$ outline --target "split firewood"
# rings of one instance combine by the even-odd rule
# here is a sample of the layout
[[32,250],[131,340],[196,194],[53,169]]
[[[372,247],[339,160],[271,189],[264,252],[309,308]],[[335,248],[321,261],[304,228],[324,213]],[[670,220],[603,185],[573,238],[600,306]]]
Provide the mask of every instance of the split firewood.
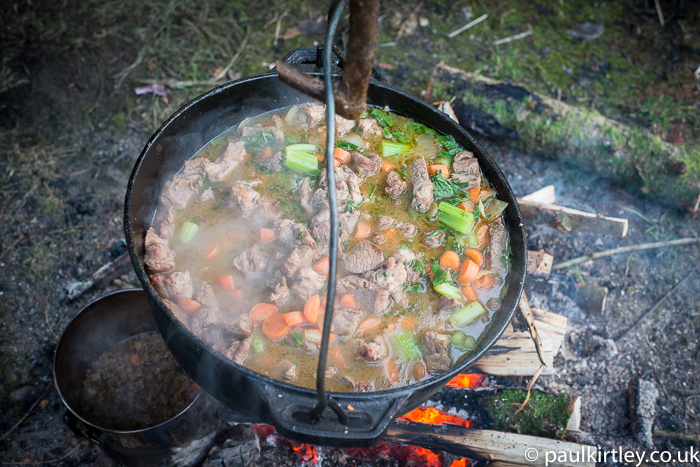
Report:
[[582,398],[579,396],[575,396],[569,408],[570,416],[569,420],[566,427],[566,432],[580,432],[581,414]]
[[631,418],[631,425],[632,431],[636,439],[646,447],[650,449],[654,447],[652,432],[653,423],[656,412],[656,403],[659,397],[659,392],[654,383],[640,378],[633,378],[629,383],[628,389],[629,393],[629,402]]
[[132,264],[128,253],[124,253],[116,259],[102,266],[96,271],[86,280],[73,282],[65,287],[67,300],[72,301],[78,299],[86,293],[106,286],[120,276],[129,272],[132,270]]
[[550,275],[553,264],[553,255],[549,254],[543,249],[534,251],[528,249],[527,256],[527,273],[534,276],[547,277]]
[[608,177],[629,188],[684,209],[693,209],[700,194],[700,170],[697,165],[698,149],[692,145],[676,145],[666,142],[646,129],[625,125],[601,115],[594,110],[570,105],[556,99],[536,94],[521,86],[466,72],[440,63],[433,69],[429,100],[443,100],[456,97],[452,105],[460,124],[471,132],[509,143],[527,151],[535,151],[552,159],[566,161]]
[[556,228],[566,231],[578,231],[622,237],[626,236],[628,229],[628,219],[608,217],[552,204],[547,204],[518,199],[519,204],[524,221],[533,224],[549,224]]
[[578,285],[577,290],[578,294],[575,298],[576,303],[583,309],[589,312],[598,313],[602,313],[604,310],[607,298],[609,292],[607,287],[589,284]]
[[[596,463],[587,460],[586,452],[597,453],[597,447],[583,445],[546,438],[491,430],[470,429],[452,425],[430,425],[429,431],[420,423],[393,422],[385,438],[390,442],[407,443],[433,450],[439,450],[462,457],[489,462],[489,466],[513,467],[520,466],[540,466],[555,465],[565,467],[594,467]],[[574,463],[571,459],[579,461]]]
[[548,186],[520,198],[522,200],[535,203],[546,204],[554,204],[556,201],[556,196],[555,187],[552,185],[548,185]]
[[[535,320],[530,307],[528,298],[524,292],[523,292],[519,302],[519,308],[526,322],[531,337],[535,345],[541,364],[545,366],[549,366],[546,362],[542,342],[535,325]],[[541,373],[541,369],[539,369],[536,375]]]
[[440,111],[448,115],[451,119],[457,123],[459,122],[453,110],[449,101],[439,101],[437,102],[433,102],[432,105],[437,107]]

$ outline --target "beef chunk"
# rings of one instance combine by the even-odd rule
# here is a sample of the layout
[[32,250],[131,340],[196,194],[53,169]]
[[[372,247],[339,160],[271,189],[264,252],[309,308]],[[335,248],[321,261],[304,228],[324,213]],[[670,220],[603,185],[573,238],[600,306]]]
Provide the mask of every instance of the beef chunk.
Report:
[[[317,209],[328,209],[330,205],[329,202],[327,189],[323,188],[320,188],[315,191],[311,197],[310,204],[313,207]],[[346,198],[345,202],[347,202],[347,193]]]
[[373,135],[379,136],[383,135],[383,131],[376,119],[372,118],[363,118],[358,121],[358,128],[362,131],[362,136],[366,139],[370,138]]
[[335,118],[336,134],[338,137],[342,137],[348,133],[354,128],[355,124],[353,120],[346,119],[336,114]]
[[203,183],[201,176],[188,177],[184,175],[180,174],[174,177],[163,186],[160,197],[160,201],[165,208],[169,208],[180,209],[184,208],[189,200],[193,195],[197,194]]
[[468,189],[479,188],[481,185],[481,177],[479,165],[477,159],[473,157],[473,153],[469,151],[464,151],[455,155],[452,166],[453,172],[451,176],[451,179],[459,183],[468,183]]
[[404,263],[408,263],[416,259],[416,254],[408,248],[398,248],[393,255],[398,261]]
[[315,103],[304,103],[299,106],[299,110],[292,121],[293,124],[301,126],[313,127],[325,118],[325,109],[323,105]]
[[337,283],[337,295],[351,294],[357,299],[361,308],[366,309],[374,309],[374,306],[377,299],[377,295],[381,288],[377,284],[369,282],[369,281],[361,277],[353,275],[349,275],[339,279]]
[[294,248],[307,245],[313,248],[317,247],[317,243],[312,236],[307,227],[302,224],[289,219],[282,219],[274,221],[274,227],[279,241],[288,246]]
[[214,295],[212,287],[205,281],[200,290],[195,297],[194,300],[201,304],[200,308],[196,312],[196,317],[199,321],[200,325],[203,329],[214,328],[207,331],[220,331],[220,310],[219,305]]
[[243,340],[248,337],[251,336],[254,330],[254,322],[246,315],[241,315],[231,320],[222,320],[222,325],[230,335],[237,340]]
[[358,152],[351,153],[353,169],[357,171],[357,173],[366,178],[377,174],[380,170],[383,162],[381,157],[375,154],[367,154],[366,156]]
[[204,170],[209,180],[213,182],[217,182],[220,181],[228,175],[243,161],[244,161],[247,155],[244,144],[242,141],[237,142],[229,141],[226,149],[222,155],[214,162],[209,162]]
[[280,270],[288,277],[293,277],[296,273],[296,272],[302,268],[311,266],[313,259],[314,252],[312,248],[304,245],[303,247],[294,249],[292,252],[282,265]]
[[407,187],[407,183],[402,180],[398,173],[392,170],[387,176],[387,188],[386,186],[385,191],[391,198],[395,198],[401,195],[406,191]]
[[166,306],[172,313],[175,317],[175,318],[186,326],[190,328],[193,333],[197,334],[202,331],[199,327],[193,328],[191,324],[192,319],[192,315],[184,311],[175,303],[169,300],[163,299],[163,302]]
[[384,261],[384,256],[382,250],[374,244],[368,241],[359,242],[352,251],[345,256],[344,261],[344,266],[349,272],[359,274],[375,269]]
[[164,239],[158,236],[153,228],[149,228],[145,237],[145,247],[146,253],[144,258],[144,262],[151,270],[161,272],[171,270],[175,265],[175,253],[169,248],[167,239]]
[[360,320],[364,312],[354,308],[340,307],[342,308],[334,308],[332,321],[333,331],[337,336],[349,336],[355,333]]
[[231,187],[230,195],[236,206],[240,209],[241,217],[248,217],[261,202],[261,195],[252,188],[262,183],[260,180],[247,181],[237,180]]
[[240,365],[243,365],[248,356],[250,352],[252,336],[250,336],[241,341],[235,341],[231,346],[228,351],[226,355],[227,358]]
[[189,272],[189,271],[181,272],[177,271],[166,277],[160,274],[156,274],[150,277],[151,282],[159,295],[163,298],[170,298],[176,300],[180,298],[186,298],[191,299],[193,294],[193,287]]
[[372,390],[372,386],[365,382],[359,381],[361,382],[356,382],[348,376],[345,376],[341,379],[348,384],[354,391],[359,392],[368,392]]
[[301,298],[301,299],[306,300],[310,297],[320,292],[325,286],[326,276],[319,274],[310,267],[306,267],[299,270],[296,280],[292,287],[293,292]]
[[382,360],[388,356],[388,349],[385,341],[380,335],[361,341],[358,351],[358,355],[368,361],[377,361]]
[[199,198],[199,202],[204,202],[209,201],[215,198],[214,192],[210,187],[202,192]]
[[420,212],[426,212],[433,201],[433,185],[430,179],[426,162],[424,157],[422,156],[415,160],[408,166],[411,174],[413,187],[413,193],[414,199],[410,205]]
[[370,282],[376,283],[383,289],[387,290],[390,294],[397,306],[401,308],[408,306],[408,301],[403,291],[404,284],[408,278],[406,266],[402,263],[397,261],[395,257],[389,257],[381,266],[378,270],[371,273],[370,278]]
[[184,165],[181,176],[182,175],[188,178],[189,180],[194,181],[195,178],[200,177],[204,175],[207,168],[211,163],[209,159],[202,157],[195,158],[185,161]]
[[383,314],[384,312],[389,310],[391,302],[391,294],[389,290],[380,288],[377,294],[373,309],[376,314]]
[[275,173],[282,171],[282,166],[283,156],[281,152],[278,152],[274,154],[266,157],[261,157],[257,159],[258,163],[264,167],[269,171]]
[[351,212],[346,212],[342,213],[338,216],[339,220],[339,243],[342,243],[348,240],[350,236],[354,233],[359,222],[360,216],[360,211],[353,211]]
[[280,218],[283,214],[283,210],[275,203],[269,200],[263,199],[258,206],[256,213],[254,217],[256,222],[259,222],[263,224],[274,221]]
[[[330,209],[324,209],[317,214],[312,220],[311,225],[312,227],[311,232],[313,237],[317,240],[318,246],[317,251],[321,254],[328,254],[330,241]],[[355,230],[359,221],[360,215],[359,211],[345,212],[338,215],[339,225],[338,244],[340,249],[340,245],[347,241]]]
[[315,210],[311,203],[313,192],[311,186],[311,181],[310,177],[305,177],[302,181],[299,190],[300,200],[300,204],[307,213],[311,213]]
[[268,276],[274,275],[272,274],[279,269],[286,259],[286,255],[279,251],[275,251],[272,256],[269,260],[265,268],[265,275]]
[[286,279],[281,279],[276,285],[273,292],[270,297],[270,301],[276,305],[281,306],[285,304],[289,299],[291,293],[288,287]]
[[288,360],[283,360],[278,364],[278,368],[283,378],[287,381],[293,381],[296,377],[296,365],[292,361]]
[[376,233],[371,237],[370,241],[375,244],[380,245],[386,242],[387,239],[386,236],[380,233]]
[[460,300],[440,295],[438,302],[438,310],[440,313],[447,312],[451,312],[464,307],[464,303]]
[[503,256],[506,249],[507,236],[507,232],[503,224],[502,218],[499,218],[489,225],[490,247],[485,259],[486,263],[486,268],[502,273],[506,271],[506,270],[501,259]]
[[337,367],[336,367],[330,366],[332,367],[327,367],[324,373],[324,375],[326,379],[330,378],[336,374],[337,372]]
[[450,336],[432,331],[427,331],[422,340],[422,344],[425,354],[423,358],[429,373],[434,373],[443,372],[449,370],[451,366],[451,361],[447,351],[450,344]]
[[259,246],[255,245],[241,253],[233,260],[233,266],[241,272],[245,276],[246,282],[257,278],[261,276],[267,265],[268,261],[261,253]]
[[153,226],[158,234],[158,236],[164,239],[169,239],[173,235],[175,230],[174,219],[173,213],[171,209],[165,208],[161,206],[158,209],[155,217]]
[[445,235],[444,232],[437,229],[430,229],[424,233],[423,238],[424,243],[431,248],[435,248],[439,247],[442,243]]
[[386,230],[394,226],[396,222],[396,221],[393,217],[383,215],[379,215],[377,221],[377,228],[380,230]]
[[412,238],[417,232],[417,226],[413,224],[401,222],[396,224],[396,227],[403,232],[404,236],[408,238]]
[[274,126],[263,127],[259,124],[253,126],[245,127],[239,127],[239,132],[243,137],[247,137],[256,135],[259,131],[266,131],[270,133],[274,136],[277,141],[284,142],[284,134],[281,129],[282,123],[282,119],[278,116],[273,116]]

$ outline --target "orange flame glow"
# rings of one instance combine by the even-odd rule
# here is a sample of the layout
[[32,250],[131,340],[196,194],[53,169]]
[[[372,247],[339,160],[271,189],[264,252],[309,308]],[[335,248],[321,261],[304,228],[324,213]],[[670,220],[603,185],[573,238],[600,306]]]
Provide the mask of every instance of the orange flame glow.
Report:
[[421,447],[409,445],[400,446],[384,442],[382,442],[376,446],[365,448],[348,448],[347,453],[352,457],[358,459],[364,459],[375,458],[379,453],[397,460],[398,465],[419,465],[425,467],[443,467],[442,455]]
[[461,458],[460,460],[454,460],[451,465],[450,467],[469,467],[472,465],[471,461],[465,458]]
[[310,444],[300,443],[292,441],[289,441],[293,451],[304,461],[309,463],[309,465],[314,465],[318,464],[319,460],[318,454],[315,446]]
[[403,416],[398,418],[398,420],[411,421],[430,424],[451,424],[469,428],[469,422],[461,418],[445,414],[433,408],[417,408]]
[[459,374],[449,382],[448,381],[447,386],[451,387],[466,388],[475,388],[481,386],[485,379],[485,375],[475,374]]

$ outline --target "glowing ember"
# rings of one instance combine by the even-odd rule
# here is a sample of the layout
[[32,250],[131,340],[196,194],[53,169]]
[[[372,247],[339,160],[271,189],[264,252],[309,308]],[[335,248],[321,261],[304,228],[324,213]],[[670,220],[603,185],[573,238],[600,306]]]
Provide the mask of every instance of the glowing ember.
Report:
[[447,386],[451,387],[466,388],[475,388],[481,386],[485,379],[485,375],[475,374],[459,374],[449,382],[448,381]]
[[443,463],[441,454],[437,454],[427,449],[412,445],[400,446],[384,442],[381,442],[379,445],[367,448],[348,448],[346,453],[355,459],[371,459],[376,458],[380,453],[397,461],[398,465],[402,466],[411,465],[419,465],[425,467],[442,467]]
[[293,441],[289,441],[293,451],[303,460],[310,463],[308,465],[314,465],[318,464],[319,458],[317,452],[316,447],[312,445],[303,443],[298,443]]
[[463,459],[453,461],[450,467],[469,467],[473,464],[472,463],[471,461],[465,458],[461,458]]
[[398,418],[398,420],[411,421],[430,424],[451,424],[469,428],[469,422],[458,417],[445,414],[433,408],[417,408],[403,416]]

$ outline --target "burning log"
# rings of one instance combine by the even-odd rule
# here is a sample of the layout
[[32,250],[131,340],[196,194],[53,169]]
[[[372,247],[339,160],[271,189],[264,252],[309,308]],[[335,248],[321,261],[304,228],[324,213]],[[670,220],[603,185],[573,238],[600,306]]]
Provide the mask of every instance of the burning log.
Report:
[[[515,331],[511,323],[507,328],[500,340],[472,367],[473,370],[491,375],[506,376],[532,376],[537,372],[542,363],[539,357],[536,346],[528,332]],[[531,308],[542,344],[545,360],[547,366],[541,374],[548,375],[553,374],[553,359],[559,352],[565,336],[568,321],[567,317],[536,308]]]
[[[596,453],[598,448],[553,439],[488,430],[471,429],[450,425],[428,426],[422,424],[397,421],[390,428],[386,436],[387,441],[402,443],[408,443],[433,450],[438,450],[476,460],[488,461],[490,466],[500,466],[504,467],[556,465],[566,467],[596,466],[595,462],[587,461],[586,452]],[[561,456],[563,452],[567,456],[567,461],[559,461],[560,457],[552,459],[552,453]],[[570,459],[579,460],[571,463]]]
[[693,161],[698,159],[699,150],[691,145],[674,145],[643,129],[624,125],[601,115],[593,110],[569,105],[555,99],[533,93],[522,87],[460,70],[441,63],[434,69],[431,79],[430,100],[444,100],[457,96],[452,106],[462,126],[473,132],[512,144],[526,150],[540,153],[552,159],[565,160],[590,169],[650,196],[681,208],[693,208],[700,194],[700,171]]

